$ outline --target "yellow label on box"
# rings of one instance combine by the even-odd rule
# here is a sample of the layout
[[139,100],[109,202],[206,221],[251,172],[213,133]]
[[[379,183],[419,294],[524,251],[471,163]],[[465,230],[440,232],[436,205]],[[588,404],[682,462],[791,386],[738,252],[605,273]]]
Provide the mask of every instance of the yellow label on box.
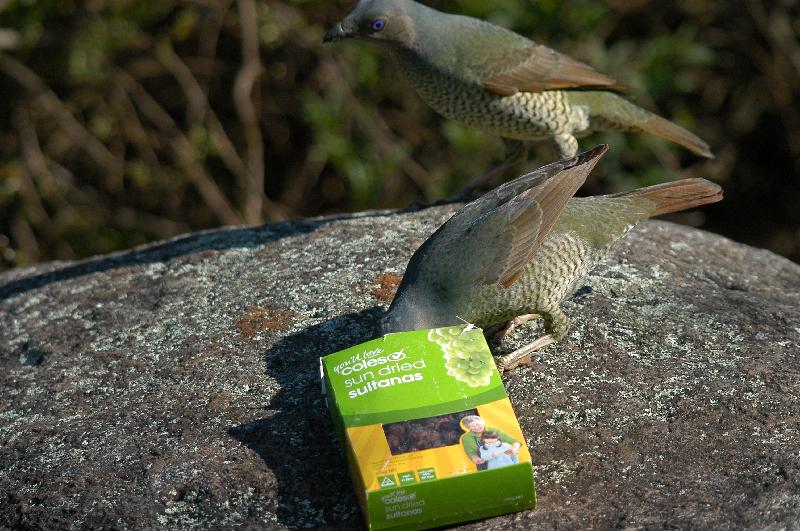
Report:
[[[478,471],[478,466],[467,454],[464,447],[464,438],[476,437],[463,423],[459,423],[460,434],[454,444],[445,445],[406,453],[393,453],[386,436],[384,425],[378,424],[346,428],[346,436],[352,449],[362,482],[369,491],[387,487],[388,482],[382,478],[411,472],[417,478],[412,482],[409,475],[405,481],[397,480],[397,484],[415,483],[419,481],[419,471],[424,471],[423,478],[438,479]],[[476,407],[478,416],[485,422],[485,431],[498,431],[508,435],[518,443],[524,443],[524,437],[520,429],[509,400],[506,398]],[[522,444],[516,453],[517,463],[532,462],[528,447]]]

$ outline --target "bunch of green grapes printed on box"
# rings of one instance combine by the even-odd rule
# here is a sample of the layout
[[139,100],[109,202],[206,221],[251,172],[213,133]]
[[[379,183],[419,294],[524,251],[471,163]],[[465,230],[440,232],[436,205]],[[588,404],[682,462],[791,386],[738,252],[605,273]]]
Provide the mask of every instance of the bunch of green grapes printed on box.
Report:
[[436,329],[429,332],[428,338],[442,348],[446,362],[447,374],[472,387],[481,387],[489,385],[494,365],[491,354],[486,348],[481,330],[476,329],[465,332],[463,326],[454,326],[446,328]]

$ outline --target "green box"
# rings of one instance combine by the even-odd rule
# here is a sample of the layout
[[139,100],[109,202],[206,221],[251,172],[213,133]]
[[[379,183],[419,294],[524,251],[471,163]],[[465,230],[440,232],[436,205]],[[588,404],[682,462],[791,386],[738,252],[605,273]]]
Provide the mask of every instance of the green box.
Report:
[[322,358],[321,367],[327,402],[338,434],[343,443],[349,468],[369,529],[423,529],[535,508],[536,500],[532,459],[482,331],[469,325],[388,335]]

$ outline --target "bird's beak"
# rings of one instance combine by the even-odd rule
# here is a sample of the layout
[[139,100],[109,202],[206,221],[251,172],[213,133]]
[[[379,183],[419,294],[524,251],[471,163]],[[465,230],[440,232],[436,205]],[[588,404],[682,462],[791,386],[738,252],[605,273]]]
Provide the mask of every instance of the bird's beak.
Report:
[[340,22],[326,32],[323,38],[324,43],[332,42],[344,39],[352,36],[351,32],[345,30],[342,22]]

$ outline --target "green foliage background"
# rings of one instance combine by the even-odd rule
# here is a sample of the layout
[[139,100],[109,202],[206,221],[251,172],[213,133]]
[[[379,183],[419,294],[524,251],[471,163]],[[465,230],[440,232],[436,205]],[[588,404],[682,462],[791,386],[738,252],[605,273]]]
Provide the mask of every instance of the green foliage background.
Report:
[[[46,260],[79,258],[221,224],[258,223],[296,217],[434,201],[457,189],[502,155],[500,141],[439,117],[422,103],[383,50],[359,41],[322,45],[323,31],[342,17],[354,2],[221,0],[0,0],[0,269]],[[580,142],[585,149],[603,140],[613,147],[582,193],[605,193],[692,175],[711,178],[726,187],[726,201],[679,219],[800,260],[800,22],[796,3],[751,1],[735,4],[706,0],[651,2],[640,0],[494,0],[430,0],[435,8],[488,19],[581,59],[632,87],[636,101],[693,130],[710,143],[718,158],[702,162],[679,147],[651,137],[605,133]],[[545,164],[555,156],[548,144],[535,148],[530,166]]]

